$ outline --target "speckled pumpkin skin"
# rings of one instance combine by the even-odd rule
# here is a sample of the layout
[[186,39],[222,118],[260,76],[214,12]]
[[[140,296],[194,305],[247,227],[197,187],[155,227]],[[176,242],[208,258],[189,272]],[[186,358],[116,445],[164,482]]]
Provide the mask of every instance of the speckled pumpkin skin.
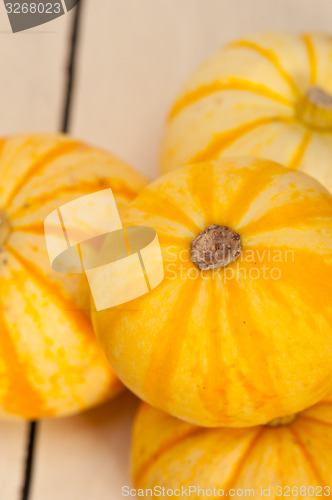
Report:
[[173,106],[168,119],[162,149],[162,168],[164,172],[188,163],[213,160],[223,156],[247,155],[274,160],[293,169],[299,169],[315,177],[328,189],[332,191],[332,127],[321,129],[303,122],[298,107],[301,100],[311,86],[318,86],[332,95],[332,37],[321,34],[300,35],[281,33],[266,33],[244,38],[228,44],[201,66],[187,82]]
[[[195,486],[204,489],[223,489],[226,495],[236,499],[246,497],[242,490],[255,490],[250,496],[257,498],[291,498],[300,497],[300,488],[302,487],[301,498],[309,499],[318,496],[328,496],[332,486],[332,393],[324,400],[299,414],[291,424],[277,427],[262,426],[240,429],[219,428],[210,429],[194,426],[174,418],[146,404],[142,405],[136,417],[133,431],[132,460],[132,475],[135,488],[152,488],[158,486],[173,490]],[[270,487],[270,496],[261,496],[261,486],[266,490]],[[202,492],[200,496],[193,492],[190,497],[194,499],[202,498]],[[292,487],[298,488],[298,494],[292,494]],[[215,499],[219,495],[212,495]]]
[[[273,162],[246,158],[222,160],[189,166],[168,173],[145,188],[126,209],[123,217],[124,225],[153,227],[157,232],[164,261],[165,279],[157,288],[137,299],[111,309],[92,313],[96,333],[117,375],[139,397],[156,407],[192,423],[209,427],[225,426],[240,427],[264,423],[278,417],[299,411],[319,401],[331,387],[332,327],[332,198],[328,191],[309,176],[285,168]],[[201,271],[190,260],[191,241],[210,224],[225,225],[241,236],[241,256],[226,267],[215,270]]]
[[122,388],[95,338],[89,316],[89,291],[87,281],[83,275],[69,275],[58,273],[51,268],[47,252],[44,234],[44,218],[55,209],[70,200],[111,186],[121,212],[126,203],[133,199],[145,182],[140,176],[120,161],[107,153],[62,135],[39,134],[14,136],[0,140],[0,211],[7,216],[10,227],[8,238],[0,247],[0,413],[2,417],[20,417],[31,419],[72,414],[96,404],[118,393]]

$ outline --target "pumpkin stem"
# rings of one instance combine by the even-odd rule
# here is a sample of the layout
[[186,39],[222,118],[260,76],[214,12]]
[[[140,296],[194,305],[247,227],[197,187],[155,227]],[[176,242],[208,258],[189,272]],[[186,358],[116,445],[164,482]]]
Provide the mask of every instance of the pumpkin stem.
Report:
[[5,242],[6,241],[10,231],[10,227],[8,219],[4,213],[0,211],[0,249]]
[[305,96],[300,99],[297,106],[297,114],[300,120],[310,127],[318,129],[328,129],[332,128],[332,95],[326,92],[325,90],[318,86],[311,86],[308,90]]
[[240,235],[234,232],[228,227],[213,224],[209,226],[198,235],[191,243],[191,261],[198,266],[201,270],[205,270],[223,267],[236,260],[241,252],[241,240]]
[[276,418],[265,424],[266,426],[271,427],[276,427],[289,425],[294,422],[297,417],[297,414],[293,414],[282,417]]

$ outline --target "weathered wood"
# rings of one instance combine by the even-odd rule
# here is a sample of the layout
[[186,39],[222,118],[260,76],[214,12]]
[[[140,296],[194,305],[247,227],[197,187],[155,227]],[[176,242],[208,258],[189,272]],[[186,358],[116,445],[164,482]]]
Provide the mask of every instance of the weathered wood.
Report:
[[44,421],[39,426],[39,430],[35,460],[31,500],[116,500],[121,499],[121,487],[130,484],[129,469],[129,456],[132,420],[139,401],[128,391],[107,404],[74,417],[60,420]]
[[[65,78],[64,68],[67,55],[68,38],[71,14],[62,17],[49,24],[21,33],[13,34],[2,3],[1,2],[0,31],[0,136],[26,131],[58,131],[61,117],[61,111]],[[29,424],[22,421],[7,422],[0,421],[0,498],[4,500],[21,500],[26,464],[26,458],[29,429]]]

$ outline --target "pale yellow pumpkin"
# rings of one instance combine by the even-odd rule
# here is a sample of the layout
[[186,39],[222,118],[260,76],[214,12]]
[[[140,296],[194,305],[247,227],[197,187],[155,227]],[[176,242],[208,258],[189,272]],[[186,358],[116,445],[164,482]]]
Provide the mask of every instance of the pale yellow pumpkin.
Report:
[[[126,226],[147,226],[155,229],[159,238],[164,264],[165,278],[159,286],[147,294],[120,306],[92,313],[96,333],[118,377],[143,400],[177,417],[205,426],[251,426],[298,411],[315,403],[329,391],[332,380],[332,195],[316,181],[307,175],[287,169],[273,162],[245,159],[227,159],[184,167],[170,172],[146,187],[126,209],[123,218]],[[210,246],[203,264],[198,248],[206,236]],[[200,270],[209,263],[219,259],[222,267]],[[214,243],[214,231],[220,240]]]
[[280,33],[267,33],[245,38],[230,43],[201,66],[188,81],[172,108],[166,128],[162,151],[162,169],[166,171],[187,163],[217,159],[221,156],[249,155],[273,160],[294,169],[299,169],[315,177],[328,189],[332,189],[332,37],[320,34],[301,35]]
[[0,416],[16,416],[28,419],[71,414],[96,404],[118,393],[122,386],[112,371],[106,358],[95,338],[89,316],[89,291],[86,279],[82,274],[69,275],[58,273],[52,269],[47,252],[44,234],[44,221],[47,215],[63,204],[83,195],[111,187],[120,211],[128,201],[133,199],[145,182],[142,177],[120,161],[107,153],[62,135],[20,135],[2,139],[0,143],[0,390]]
[[[174,418],[146,404],[141,405],[134,424],[132,452],[132,472],[134,487],[140,489],[150,488],[156,493],[152,497],[162,496],[157,494],[165,488],[165,496],[189,497],[189,487],[191,487],[190,498],[195,499],[210,496],[214,498],[229,497],[237,499],[241,497],[270,498],[305,498],[330,497],[332,488],[332,394],[329,394],[323,401],[299,414],[274,421],[267,425],[238,429],[221,428],[211,429],[194,426]],[[199,495],[197,487],[202,488]],[[262,496],[262,488],[266,494]]]

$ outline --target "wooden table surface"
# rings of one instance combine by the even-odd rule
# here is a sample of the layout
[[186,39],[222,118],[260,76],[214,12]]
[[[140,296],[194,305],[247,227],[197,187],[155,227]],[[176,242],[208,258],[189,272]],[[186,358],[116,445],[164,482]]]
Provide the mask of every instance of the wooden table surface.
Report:
[[[163,122],[173,97],[194,67],[226,41],[258,30],[332,31],[332,0],[81,0],[79,7],[52,22],[28,31],[12,34],[3,2],[0,6],[0,135],[26,131],[66,131],[82,139],[111,150],[152,179],[158,173],[158,153]],[[138,401],[127,392],[108,404],[75,417],[59,420],[46,420],[33,426],[25,422],[0,421],[0,500],[121,500],[121,486],[130,484],[128,465],[131,425]]]

